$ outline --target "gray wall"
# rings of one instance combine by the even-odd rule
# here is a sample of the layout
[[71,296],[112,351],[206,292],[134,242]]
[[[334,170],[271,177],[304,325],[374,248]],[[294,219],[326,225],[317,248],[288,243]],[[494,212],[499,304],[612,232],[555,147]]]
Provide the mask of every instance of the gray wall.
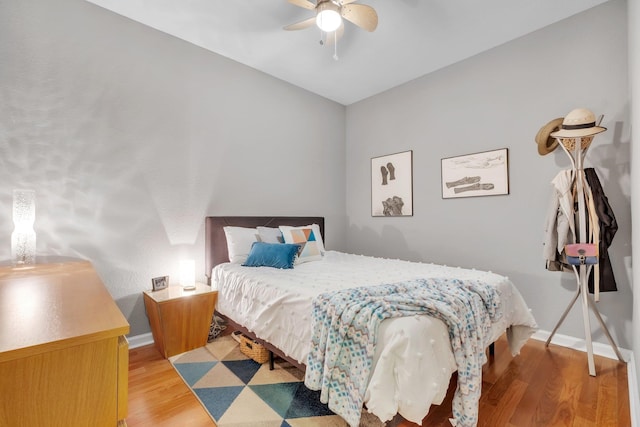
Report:
[[[22,186],[38,190],[38,254],[67,255],[90,259],[132,325],[131,336],[149,331],[140,296],[153,276],[168,274],[176,278],[179,258],[196,258],[199,279],[203,279],[203,216],[215,214],[303,214],[327,216],[328,248],[493,270],[509,276],[523,293],[542,328],[550,331],[575,290],[571,275],[544,271],[541,255],[542,229],[550,192],[549,181],[569,163],[561,151],[540,158],[532,138],[541,125],[581,105],[603,114],[609,131],[596,137],[586,161],[597,169],[620,226],[611,251],[620,292],[603,295],[599,307],[620,347],[631,348],[632,301],[630,283],[631,228],[629,160],[630,150],[625,1],[616,0],[465,61],[345,108],[326,100],[221,57],[135,23],[81,0],[0,2],[0,181],[4,183],[0,195],[0,241],[8,242],[11,234],[11,190]],[[504,147],[509,149],[511,195],[442,201],[440,191],[440,158]],[[370,157],[412,149],[414,153],[414,217],[405,218],[370,218]],[[584,335],[579,310],[574,308],[559,333],[580,337]],[[0,259],[10,258],[8,243],[0,247]],[[323,116],[333,126],[321,126],[316,117]],[[606,341],[594,325],[594,339]]]
[[203,218],[207,215],[322,215],[327,218],[327,247],[342,248],[345,228],[345,107],[239,64],[126,19],[82,0],[16,0],[0,2],[0,180],[0,259],[10,258],[12,188],[37,189],[37,254],[75,256],[91,260],[131,325],[131,336],[150,331],[140,293],[150,287],[150,277],[165,275],[177,278],[179,259],[195,258],[198,279],[204,280]]
[[[627,31],[626,2],[615,0],[464,61],[347,107],[347,179],[348,251],[489,270],[509,276],[523,295],[542,329],[551,331],[574,294],[576,286],[573,274],[546,271],[542,255],[544,223],[551,193],[550,182],[561,169],[570,167],[568,156],[560,149],[544,157],[538,155],[534,138],[539,128],[554,118],[564,116],[574,108],[585,107],[605,116],[602,124],[610,130],[596,137],[587,155],[586,165],[595,167],[615,213],[619,228],[610,251],[619,292],[602,294],[598,307],[620,347],[631,349],[632,294],[630,286],[631,226],[630,195],[630,134],[627,74]],[[440,162],[442,158],[507,147],[509,151],[510,195],[445,200],[441,198]],[[412,149],[414,160],[413,188],[414,216],[400,218],[370,217],[370,158]],[[581,309],[577,304],[558,333],[584,338]],[[593,340],[607,343],[606,339],[592,318]]]
[[[640,3],[636,1],[628,1],[629,49],[629,79],[631,87],[630,96],[632,108],[631,127],[636,130],[632,134],[637,141],[640,130],[640,25]],[[635,291],[633,295],[633,319],[632,332],[634,338],[633,342],[634,364],[636,377],[635,402],[635,419],[640,421],[640,373],[638,369],[640,365],[640,291]],[[632,200],[632,212],[640,212],[640,149],[635,143],[631,148],[632,176],[632,193],[637,197]],[[639,249],[640,245],[640,226],[636,218],[636,225],[633,229],[632,245]],[[640,284],[640,269],[636,267],[633,271],[633,283]],[[636,265],[640,265],[640,251],[636,250],[632,254]]]

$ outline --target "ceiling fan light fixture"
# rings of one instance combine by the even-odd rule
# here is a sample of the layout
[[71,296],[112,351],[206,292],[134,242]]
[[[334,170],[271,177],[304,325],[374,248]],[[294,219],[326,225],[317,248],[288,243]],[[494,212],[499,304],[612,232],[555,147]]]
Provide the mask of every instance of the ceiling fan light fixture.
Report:
[[326,1],[318,5],[317,9],[316,22],[317,26],[324,32],[332,32],[338,29],[342,23],[342,19],[339,10],[339,6],[331,1]]

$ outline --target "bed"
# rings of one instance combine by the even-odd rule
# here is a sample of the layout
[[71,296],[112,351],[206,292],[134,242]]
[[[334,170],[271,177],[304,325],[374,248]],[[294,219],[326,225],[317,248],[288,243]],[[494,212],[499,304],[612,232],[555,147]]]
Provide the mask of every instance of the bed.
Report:
[[[230,262],[228,242],[224,227],[238,227],[242,229],[275,228],[280,226],[307,227],[313,224],[323,247],[324,217],[259,217],[227,216],[223,217],[207,217],[205,221],[206,247],[205,269],[209,283],[218,290],[217,312],[224,317],[236,328],[265,345],[268,349],[304,370],[310,360],[315,365],[318,323],[317,306],[318,296],[344,289],[374,289],[368,287],[420,281],[448,281],[485,284],[496,296],[496,309],[501,314],[486,326],[482,339],[482,350],[506,332],[511,353],[515,356],[537,328],[536,322],[518,291],[508,278],[489,272],[450,267],[439,265],[369,257],[328,250],[324,250],[320,259],[297,264],[291,269],[263,267],[245,267],[236,262]],[[389,318],[381,322],[376,330],[371,368],[364,375],[366,390],[362,396],[362,404],[383,421],[391,420],[396,414],[420,425],[432,404],[440,404],[446,394],[452,374],[459,369],[460,356],[449,327],[437,315],[417,314]],[[477,419],[456,413],[454,397],[453,426],[475,425]],[[329,403],[329,407],[348,421],[350,425],[357,425],[357,419],[341,413]],[[466,401],[464,410],[477,413],[477,408],[467,408],[470,404]],[[459,371],[457,392],[461,388]],[[311,369],[307,369],[308,382]]]

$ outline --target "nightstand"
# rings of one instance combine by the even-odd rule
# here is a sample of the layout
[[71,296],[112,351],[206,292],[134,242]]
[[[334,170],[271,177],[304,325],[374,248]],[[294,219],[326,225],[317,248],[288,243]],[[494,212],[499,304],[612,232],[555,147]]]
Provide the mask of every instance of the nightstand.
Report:
[[148,290],[143,292],[144,303],[156,347],[165,358],[196,348],[206,345],[210,326],[217,299],[217,291],[205,284],[197,283],[195,290],[185,290],[180,286],[173,286],[157,291]]

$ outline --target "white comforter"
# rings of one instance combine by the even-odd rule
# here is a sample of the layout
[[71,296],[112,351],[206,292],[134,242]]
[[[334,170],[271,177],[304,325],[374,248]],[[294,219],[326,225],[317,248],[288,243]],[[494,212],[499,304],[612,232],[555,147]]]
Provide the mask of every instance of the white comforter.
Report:
[[[520,294],[509,279],[494,273],[432,264],[376,258],[331,251],[327,251],[322,260],[300,264],[289,270],[283,270],[266,267],[243,267],[238,264],[227,263],[216,266],[212,272],[212,286],[218,289],[218,311],[246,327],[257,335],[278,347],[288,356],[305,364],[311,343],[311,314],[313,298],[321,293],[350,287],[392,283],[411,279],[433,277],[451,277],[480,280],[498,287],[505,315],[493,326],[493,341],[506,331],[512,356],[516,354],[538,327]],[[397,317],[383,321],[379,330],[374,364],[365,397],[366,408],[385,422],[398,413],[408,420],[419,424],[427,414],[431,404],[440,404],[445,396],[451,375],[456,369],[446,326],[439,320],[427,316]]]

